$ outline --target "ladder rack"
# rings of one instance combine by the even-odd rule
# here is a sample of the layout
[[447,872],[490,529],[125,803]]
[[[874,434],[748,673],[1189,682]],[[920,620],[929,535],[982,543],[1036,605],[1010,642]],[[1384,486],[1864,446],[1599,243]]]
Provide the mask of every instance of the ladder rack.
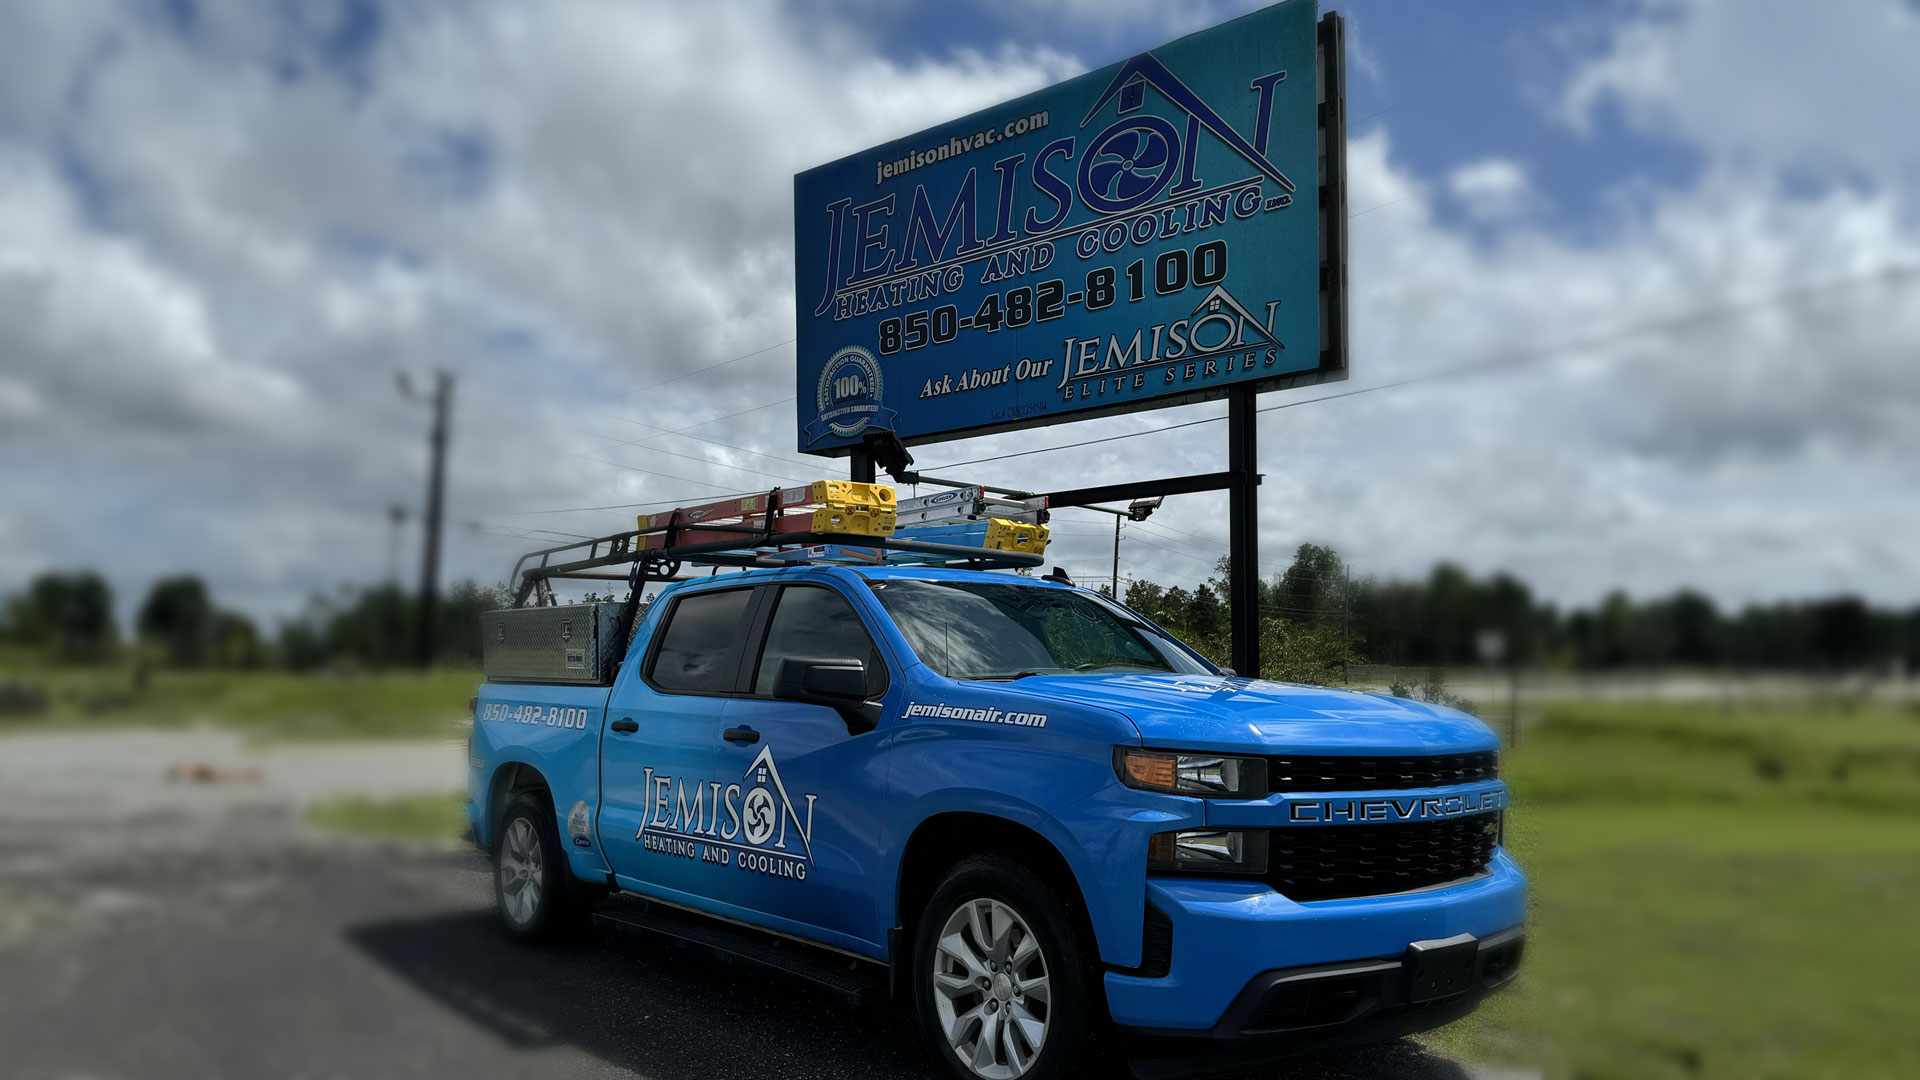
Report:
[[[962,488],[896,503],[891,485],[824,480],[805,485],[754,493],[637,517],[637,529],[540,549],[520,556],[510,577],[514,607],[522,607],[535,592],[548,598],[553,581],[627,582],[637,590],[648,581],[680,580],[684,566],[749,568],[817,564],[907,564],[982,570],[1039,567],[1046,543],[1045,500],[997,500],[979,488]],[[896,527],[903,513],[912,521],[905,530]]]

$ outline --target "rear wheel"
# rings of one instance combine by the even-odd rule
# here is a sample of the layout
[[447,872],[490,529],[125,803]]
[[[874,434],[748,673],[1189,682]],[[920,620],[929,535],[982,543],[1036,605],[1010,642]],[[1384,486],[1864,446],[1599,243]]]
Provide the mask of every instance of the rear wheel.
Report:
[[1065,898],[1045,880],[1013,862],[997,856],[979,856],[958,864],[934,891],[916,932],[915,983],[919,1024],[930,1052],[955,1076],[968,1080],[1049,1080],[1082,1055],[1089,1024],[1084,960]]
[[498,910],[509,933],[526,941],[549,940],[577,930],[587,923],[593,897],[588,887],[574,880],[560,844],[553,809],[543,800],[529,794],[513,798],[504,813],[495,854],[495,888]]

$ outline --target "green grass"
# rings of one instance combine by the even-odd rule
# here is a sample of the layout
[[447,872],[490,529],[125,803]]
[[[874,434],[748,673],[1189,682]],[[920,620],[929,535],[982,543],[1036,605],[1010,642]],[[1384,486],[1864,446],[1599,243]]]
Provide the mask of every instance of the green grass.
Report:
[[1430,1036],[1432,1042],[1468,1058],[1546,1064],[1549,1075],[1588,1078],[1890,1077],[1920,1075],[1920,998],[1912,967],[1920,948],[1920,718],[1885,711],[1789,710],[1726,714],[1710,707],[1589,703],[1552,709],[1502,766],[1515,792],[1508,842],[1531,876],[1529,956],[1521,981],[1474,1016]]
[[45,693],[50,708],[40,717],[0,717],[0,733],[44,727],[178,726],[205,722],[235,728],[264,739],[317,739],[460,736],[468,723],[467,702],[483,680],[477,670],[302,674],[267,671],[150,671],[143,684],[131,667],[53,664],[18,652],[0,654],[0,683],[24,684]]
[[[1920,935],[1920,715],[1864,707],[1725,711],[1713,705],[1606,703],[1556,705],[1503,762],[1514,796],[1507,842],[1531,875],[1529,955],[1520,981],[1472,1016],[1427,1038],[1464,1059],[1545,1066],[1550,1076],[1605,1080],[1920,1076],[1920,982],[1913,973]],[[0,651],[0,682],[23,682],[46,691],[52,707],[44,718],[0,718],[0,733],[46,727],[218,723],[265,738],[456,737],[480,676],[472,671],[305,676],[268,672],[154,672],[139,690],[129,669],[49,665]],[[309,815],[318,826],[371,836],[447,839],[464,827],[459,794],[389,800],[349,799],[315,805]]]
[[307,820],[318,827],[365,837],[429,840],[456,840],[468,824],[464,808],[465,793],[411,796],[390,799],[346,798],[317,803],[308,809]]

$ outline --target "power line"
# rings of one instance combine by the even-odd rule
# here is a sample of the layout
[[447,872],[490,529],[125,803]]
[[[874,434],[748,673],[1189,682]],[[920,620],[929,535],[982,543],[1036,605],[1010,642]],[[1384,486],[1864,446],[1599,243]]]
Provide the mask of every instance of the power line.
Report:
[[655,430],[657,434],[646,436],[633,440],[616,441],[615,446],[635,446],[653,439],[670,435],[681,435],[694,440],[784,462],[788,464],[802,464],[796,460],[789,460],[701,436],[685,435],[691,430],[794,401],[793,396],[692,424],[678,429],[666,429],[654,424],[598,410],[582,407],[585,411]]
[[[1289,569],[1294,564],[1291,559],[1281,555],[1259,556],[1257,562],[1280,570]],[[1188,536],[1201,543],[1206,544],[1223,555],[1229,551],[1229,547],[1225,542],[1212,540],[1179,530],[1169,530],[1183,536]],[[1133,524],[1152,529],[1168,528],[1155,522],[1141,522]],[[1170,543],[1178,543],[1167,536],[1158,537]]]
[[1349,221],[1381,209],[1396,205],[1420,196],[1422,192],[1417,191],[1407,195],[1381,203],[1347,215]]
[[[684,430],[677,432],[628,417],[582,406],[582,411],[638,426],[652,428],[662,436],[678,434],[693,441],[752,455],[791,465],[809,465],[813,463],[803,459],[770,454],[703,436],[685,434]],[[619,446],[635,445],[647,439],[628,441],[619,440],[612,436],[599,435],[595,437],[605,438]]]
[[[1173,551],[1134,537],[1127,538],[1149,547],[1205,562],[1211,566],[1217,563],[1227,549],[1225,544],[1149,521],[1129,522],[1132,528],[1157,530],[1149,535],[1186,550]],[[1277,555],[1257,558],[1257,563],[1277,572],[1292,572],[1294,568],[1293,560]],[[1205,551],[1158,533],[1161,528],[1212,546],[1213,551]],[[1105,529],[1069,530],[1055,524],[1054,529],[1077,535],[1109,535]],[[1303,575],[1319,579],[1336,579],[1343,576],[1313,571],[1299,571]],[[1086,509],[1078,507],[1065,507],[1060,509]],[[1200,554],[1188,554],[1189,550]]]
[[[764,470],[751,468],[656,447],[648,447],[647,452],[653,454],[660,454],[698,462],[715,467],[730,469],[767,477],[795,482],[807,482],[815,478],[797,477],[787,474],[775,474]],[[582,432],[590,437],[605,439],[616,445],[603,449],[613,449],[632,444],[623,442],[614,437],[594,432]]]
[[[1483,362],[1361,388],[1270,405],[1255,410],[1262,414],[1314,403],[1352,397],[1441,379],[1470,375],[1546,361],[1569,352],[1581,352],[1651,334],[1670,333],[1774,307],[1786,306],[1812,297],[1873,284],[1891,284],[1920,274],[1920,266],[1889,266],[1873,272],[1787,290],[1754,300],[1722,305],[1527,352],[1515,352]],[[1215,416],[1138,431],[927,467],[925,471],[933,472],[1057,451],[1078,448],[1221,421],[1226,417]]]
[[[578,459],[657,477],[682,481],[717,490],[734,490],[734,487],[661,472],[610,460],[559,450],[554,451]],[[500,512],[489,516],[531,516],[566,513],[614,510],[677,504],[685,498],[652,502],[588,507],[559,508],[544,510]],[[646,437],[640,440],[623,441],[613,440],[614,445],[605,449],[636,445],[661,435],[684,434],[687,430],[792,401],[788,398],[697,423],[676,431],[661,429],[660,435]],[[803,478],[772,473],[652,447],[648,451],[687,459],[722,468],[727,468],[791,482],[805,482]],[[647,427],[655,425],[590,409],[588,411]],[[765,457],[772,456],[714,441],[715,445]],[[587,433],[599,438],[612,438],[598,433]],[[697,436],[685,436],[696,441],[706,441]]]
[[[1135,536],[1125,536],[1126,540],[1141,544],[1147,547],[1203,562],[1211,568],[1219,559],[1218,553],[1200,551],[1196,549],[1189,549],[1199,554],[1190,554],[1186,551],[1175,550],[1154,544]],[[1112,536],[1110,530],[1099,528],[1089,528],[1080,535],[1098,535],[1104,537]],[[1188,548],[1189,546],[1165,537],[1156,537],[1183,548]],[[1125,524],[1138,528],[1145,523],[1139,522],[1129,522]],[[1072,532],[1074,530],[1060,530],[1060,526],[1054,525],[1053,529]],[[1065,509],[1080,509],[1078,508],[1061,508]]]
[[482,515],[486,517],[533,516],[567,513],[624,510],[676,505],[698,496],[682,496],[684,497],[647,502],[538,510],[505,511]]
[[736,363],[743,360],[766,353],[782,346],[795,343],[796,338],[790,338],[780,342],[722,361],[689,371],[667,379],[648,384],[625,393],[622,397],[630,397],[635,394]]
[[717,490],[730,491],[738,490],[734,486],[717,484],[676,475],[663,473],[614,461],[592,457],[567,451],[557,451],[565,456],[657,477],[692,483]]
[[[1660,332],[1672,332],[1776,306],[1782,306],[1815,296],[1876,283],[1894,283],[1920,274],[1920,266],[1892,266],[1868,273],[1788,290],[1755,300],[1719,306],[1531,352],[1519,352],[1478,364],[1367,387],[1267,406],[1256,411],[1263,413],[1408,386],[1444,378],[1483,373],[1497,369],[1550,359],[1568,351],[1580,351]],[[1103,437],[926,467],[924,471],[933,472],[1095,445],[1222,421],[1221,415]],[[510,512],[494,516],[552,514],[671,505],[682,499],[657,502]],[[684,434],[692,429],[795,400],[791,397],[673,430],[660,430],[661,435]],[[687,437],[775,460],[786,459],[696,436]],[[611,418],[645,427],[656,426],[619,415],[588,409]],[[616,444],[637,445],[658,435]],[[618,462],[601,462],[621,467]]]
[[530,539],[539,534],[568,539],[591,540],[596,538],[587,535],[544,529],[517,530],[495,525],[486,525],[476,522],[469,525],[469,531],[512,538]]

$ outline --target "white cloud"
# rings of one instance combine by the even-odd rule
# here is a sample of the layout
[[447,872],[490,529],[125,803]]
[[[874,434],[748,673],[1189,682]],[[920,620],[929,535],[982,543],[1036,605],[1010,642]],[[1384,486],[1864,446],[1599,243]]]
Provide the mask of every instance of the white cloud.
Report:
[[[1435,195],[1394,160],[1390,138],[1376,130],[1349,144],[1354,206],[1391,205],[1352,222],[1353,375],[1347,386],[1269,397],[1268,405],[1389,383],[1517,355],[1529,361],[1509,369],[1276,412],[1262,420],[1263,546],[1275,570],[1300,541],[1332,542],[1365,570],[1421,576],[1436,558],[1454,558],[1482,573],[1505,567],[1559,599],[1584,602],[1619,584],[1644,594],[1692,583],[1730,600],[1852,589],[1891,599],[1920,597],[1920,555],[1876,546],[1879,538],[1920,528],[1920,481],[1908,464],[1920,450],[1920,371],[1910,361],[1920,334],[1920,280],[1867,284],[1858,275],[1887,266],[1920,266],[1920,236],[1901,226],[1906,206],[1895,193],[1830,192],[1814,202],[1788,195],[1778,183],[1717,174],[1696,190],[1666,196],[1646,213],[1621,219],[1604,240],[1566,240],[1537,222],[1510,222],[1487,237],[1468,235],[1435,215]],[[1215,426],[979,468],[993,483],[1039,483],[1066,467],[1083,483],[1218,469],[1223,431]],[[1184,496],[1172,525],[1225,551],[1224,499]],[[1147,416],[1047,432],[1046,443],[1153,426],[1173,417]],[[1160,574],[1205,578],[1203,562],[1122,546]],[[1007,445],[980,441],[924,451],[927,464],[975,458]],[[1077,573],[1105,573],[1103,548],[1090,536],[1079,542]],[[1815,282],[1854,284],[1787,303],[1753,305]],[[1550,349],[1639,326],[1656,330],[1558,354]]]
[[[510,546],[457,529],[488,511],[601,504],[763,485],[762,472],[711,467],[673,452],[778,474],[826,470],[678,440],[618,446],[665,429],[784,397],[789,349],[729,368],[730,385],[685,380],[638,398],[620,393],[791,336],[791,174],[798,169],[1070,74],[1070,58],[1018,50],[895,65],[834,31],[799,27],[778,7],[594,4],[534,9],[510,3],[385,8],[381,37],[346,73],[320,55],[308,22],[334,26],[326,11],[203,2],[190,28],[103,4],[7,6],[0,21],[0,449],[10,495],[0,510],[16,550],[0,586],[52,564],[112,565],[126,593],[159,572],[196,565],[224,591],[285,612],[313,586],[368,578],[384,561],[384,506],[419,497],[425,419],[393,395],[393,371],[448,366],[459,374],[450,567],[490,578],[504,573]],[[786,410],[777,407],[701,433],[787,457]],[[537,524],[575,531],[608,532],[627,516],[609,512]]]
[[1533,188],[1525,166],[1519,162],[1504,158],[1488,158],[1462,165],[1451,172],[1447,179],[1449,192],[1474,218],[1485,221],[1497,221],[1525,215],[1535,209],[1539,197]]
[[[384,571],[387,503],[419,498],[425,418],[392,393],[392,372],[446,366],[458,372],[450,571],[498,578],[516,551],[548,538],[473,536],[459,525],[606,533],[628,521],[625,511],[507,516],[514,512],[719,494],[838,468],[793,458],[790,406],[777,405],[692,432],[732,447],[658,434],[790,395],[790,348],[633,394],[629,392],[792,336],[791,173],[1076,71],[1073,58],[1012,50],[894,63],[836,24],[804,25],[772,6],[494,3],[387,6],[380,40],[344,75],[261,4],[206,4],[192,33],[83,3],[0,7],[0,467],[9,481],[0,509],[1,588],[51,564],[110,566],[125,595],[165,570],[201,568],[228,601],[284,613],[305,592]],[[1908,358],[1920,327],[1909,293],[1863,288],[1493,375],[1277,412],[1263,421],[1263,523],[1270,570],[1302,539],[1332,540],[1366,569],[1420,574],[1436,557],[1516,570],[1560,597],[1585,598],[1616,582],[1644,590],[1693,581],[1735,597],[1853,586],[1900,598],[1920,595],[1920,556],[1880,539],[1920,529],[1911,460],[1920,447],[1920,386]],[[1382,123],[1351,146],[1353,222],[1354,389],[1920,259],[1905,189],[1885,182],[1796,196],[1779,169],[1708,168],[1696,189],[1653,195],[1600,240],[1570,240],[1546,226],[1524,161],[1491,159],[1433,179],[1400,165]],[[1205,427],[961,470],[984,481],[1040,488],[1218,469],[1221,429]],[[1223,499],[1178,498],[1122,546],[1132,568],[1191,583],[1224,548]],[[1183,421],[1205,407],[921,448],[924,466]],[[1105,577],[1111,522],[1064,512],[1057,556],[1081,578]],[[1578,73],[1574,116],[1627,93],[1625,78]],[[1750,154],[1670,118],[1663,129],[1729,162]],[[1435,212],[1447,198],[1488,214],[1472,236]],[[1675,67],[1633,85],[1678,85]]]
[[1846,3],[1811,4],[1793,0],[1642,0],[1634,12],[1607,33],[1600,53],[1584,62],[1568,80],[1561,103],[1566,119],[1584,130],[1606,105],[1618,106],[1632,124],[1701,149],[1715,162],[1734,168],[1760,167],[1820,179],[1920,180],[1920,140],[1912,137],[1912,104],[1920,98],[1920,8],[1905,0],[1852,0]]
[[297,397],[297,385],[279,373],[224,354],[215,338],[201,290],[122,239],[97,234],[82,224],[70,197],[39,163],[0,147],[0,321],[6,328],[11,423],[0,434],[5,441],[102,434],[152,447],[188,430],[215,428],[251,435],[263,433]]

